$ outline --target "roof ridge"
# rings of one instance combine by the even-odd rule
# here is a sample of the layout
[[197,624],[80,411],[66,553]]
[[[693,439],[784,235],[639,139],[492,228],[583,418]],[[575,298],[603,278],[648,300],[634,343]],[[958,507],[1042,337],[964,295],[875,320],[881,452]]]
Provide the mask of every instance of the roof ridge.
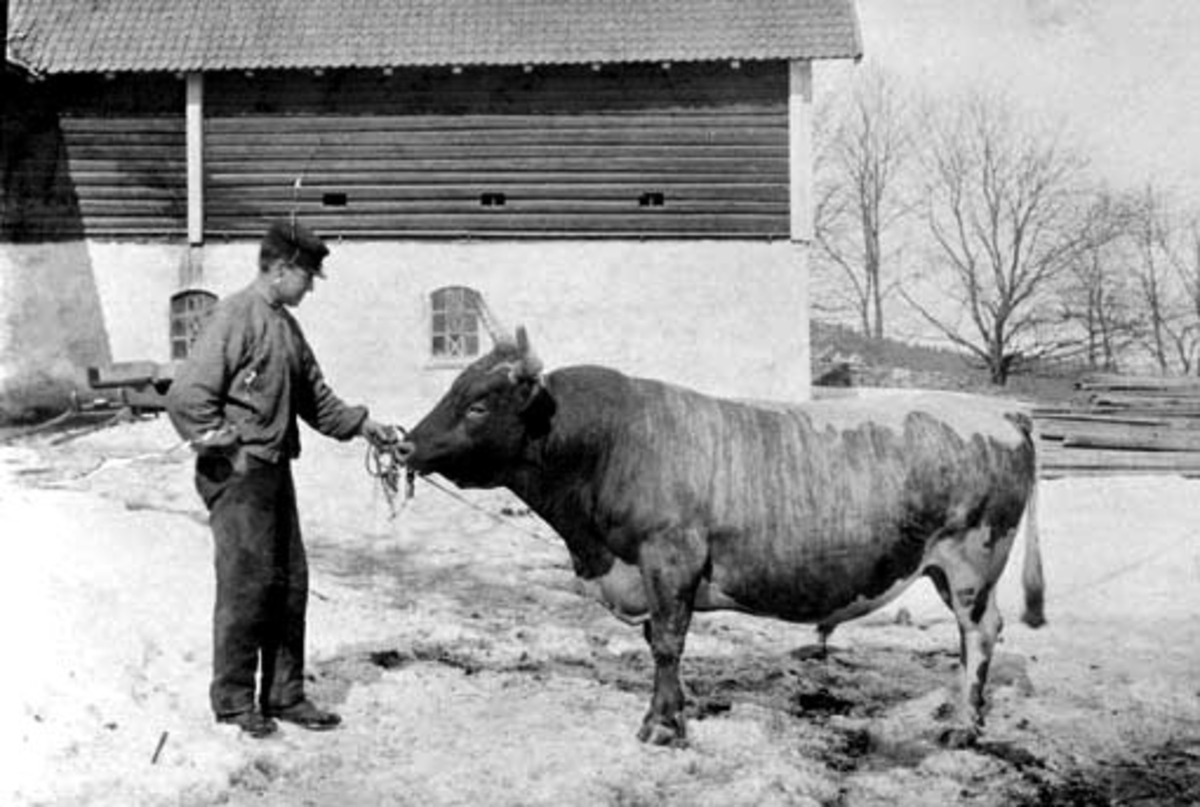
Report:
[[456,65],[571,64],[659,61],[859,58],[862,46],[854,0],[676,0],[672,2],[571,0],[10,0],[10,50],[14,59],[44,73],[441,66]]

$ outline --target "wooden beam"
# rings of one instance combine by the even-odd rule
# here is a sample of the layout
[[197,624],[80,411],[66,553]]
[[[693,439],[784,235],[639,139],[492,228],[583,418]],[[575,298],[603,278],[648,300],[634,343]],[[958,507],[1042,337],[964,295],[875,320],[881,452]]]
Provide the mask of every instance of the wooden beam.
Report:
[[1200,378],[1192,377],[1130,376],[1110,374],[1095,374],[1082,379],[1077,386],[1082,390],[1133,391],[1185,391],[1200,392]]
[[188,202],[187,223],[188,240],[190,245],[199,245],[203,243],[204,233],[204,216],[203,115],[203,73],[193,72],[186,75],[186,138]]
[[[240,137],[257,132],[271,136],[292,136],[320,141],[323,133],[341,134],[346,131],[434,132],[436,136],[455,131],[471,133],[482,130],[492,133],[505,130],[527,132],[533,127],[545,132],[563,130],[571,132],[573,136],[592,130],[628,131],[635,128],[665,128],[679,131],[732,129],[742,133],[750,122],[764,129],[783,128],[786,124],[780,107],[744,104],[725,107],[723,111],[666,109],[602,113],[576,112],[554,117],[530,114],[467,114],[451,115],[423,114],[358,116],[349,114],[297,114],[288,118],[295,124],[288,131],[280,132],[279,114],[239,114],[209,117],[207,129],[213,133],[226,132]],[[106,121],[89,120],[78,125],[88,129],[104,130]],[[125,128],[139,119],[118,119],[121,126]]]
[[788,111],[790,179],[790,234],[792,241],[811,242],[813,235],[813,210],[812,203],[814,166],[812,103],[813,99],[811,60],[792,60],[789,65],[789,102]]

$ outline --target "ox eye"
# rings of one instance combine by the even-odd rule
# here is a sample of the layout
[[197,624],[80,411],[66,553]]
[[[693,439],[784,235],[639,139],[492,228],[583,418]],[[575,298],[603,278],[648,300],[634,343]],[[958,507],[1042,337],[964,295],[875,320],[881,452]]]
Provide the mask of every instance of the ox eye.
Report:
[[488,407],[485,401],[477,401],[470,404],[467,409],[466,414],[468,417],[477,418],[485,416],[488,412]]

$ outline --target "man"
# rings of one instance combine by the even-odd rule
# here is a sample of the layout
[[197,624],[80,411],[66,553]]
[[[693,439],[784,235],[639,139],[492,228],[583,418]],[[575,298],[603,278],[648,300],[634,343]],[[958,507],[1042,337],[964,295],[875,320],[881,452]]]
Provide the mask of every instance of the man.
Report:
[[[312,288],[314,276],[323,277],[322,262],[329,251],[321,239],[296,221],[272,224],[261,242],[258,275],[248,287],[221,300],[170,388],[167,408],[175,428],[197,450],[196,486],[210,513],[215,549],[216,591],[211,705],[219,722],[235,725],[255,739],[275,733],[278,718],[316,731],[335,728],[342,718],[311,703],[304,692],[304,650],[308,579],[290,464],[301,452],[297,416],[324,435],[344,441],[360,435],[381,448],[398,441],[393,430],[369,418],[366,408],[348,406],[330,390],[295,318],[285,309],[299,305]],[[256,708],[256,672],[260,682]]]

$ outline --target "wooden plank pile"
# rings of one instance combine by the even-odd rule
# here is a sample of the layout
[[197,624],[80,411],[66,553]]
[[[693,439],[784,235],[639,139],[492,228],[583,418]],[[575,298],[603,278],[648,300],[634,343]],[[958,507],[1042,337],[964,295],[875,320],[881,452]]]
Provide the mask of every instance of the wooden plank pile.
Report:
[[1140,376],[1092,375],[1079,382],[1076,398],[1064,406],[1034,408],[1033,413],[1038,432],[1040,472],[1042,476],[1140,474],[1181,474],[1187,476],[1200,476],[1200,378],[1175,378]]

